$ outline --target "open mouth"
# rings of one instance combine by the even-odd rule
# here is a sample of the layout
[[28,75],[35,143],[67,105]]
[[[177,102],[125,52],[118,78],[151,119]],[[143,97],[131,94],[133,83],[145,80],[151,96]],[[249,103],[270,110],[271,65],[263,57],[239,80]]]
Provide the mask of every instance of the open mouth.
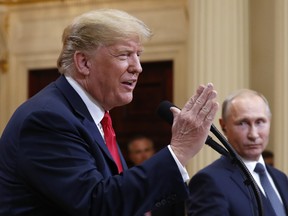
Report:
[[127,81],[123,82],[123,84],[131,86],[133,85],[134,81]]

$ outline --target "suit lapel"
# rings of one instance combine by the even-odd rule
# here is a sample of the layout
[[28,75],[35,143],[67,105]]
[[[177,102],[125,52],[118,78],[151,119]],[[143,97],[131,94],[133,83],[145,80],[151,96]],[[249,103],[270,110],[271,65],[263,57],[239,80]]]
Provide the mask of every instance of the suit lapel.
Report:
[[[222,160],[224,160],[224,161],[223,165],[227,167],[225,168],[231,173],[230,177],[232,180],[239,188],[247,198],[247,199],[251,201],[250,204],[251,209],[257,209],[258,207],[253,195],[253,191],[251,186],[245,184],[246,177],[243,173],[242,171],[236,164],[232,163],[231,159],[227,157],[222,156]],[[226,160],[228,161],[225,161]]]
[[[235,165],[230,161],[230,163],[225,163],[229,165],[227,165],[227,170],[228,168],[231,172],[231,178],[235,183],[247,197],[247,199],[251,200],[251,208],[254,209],[258,209],[258,206],[253,194],[254,193],[251,186],[245,184],[244,180],[245,182],[246,177],[243,173],[241,169],[237,166]],[[272,207],[270,203],[261,191],[260,189],[260,195],[262,200],[263,210],[265,215],[274,216],[275,214]],[[225,160],[231,160],[229,158],[225,158]]]
[[266,166],[266,167],[269,173],[272,178],[277,189],[280,195],[286,211],[287,214],[288,210],[288,195],[287,193],[288,189],[287,180],[287,176],[284,176],[284,179],[283,177],[280,173],[271,167],[267,165]]
[[[89,132],[89,134],[93,136],[95,141],[98,145],[106,157],[107,158],[112,162],[113,166],[113,174],[115,169],[117,171],[117,167],[99,131],[97,126],[96,125],[85,104],[82,100],[81,98],[68,82],[64,76],[62,76],[56,80],[56,84],[57,88],[61,91],[69,103],[70,105],[79,116],[81,120],[83,125]],[[122,164],[123,164],[123,168],[127,168],[126,162],[125,161],[120,151],[119,150]]]
[[247,197],[249,199],[251,199],[251,195],[250,193],[252,192],[252,188],[248,185],[247,186],[245,182],[246,178],[238,166],[236,169],[234,168],[231,174],[231,178],[240,189]]
[[[225,163],[228,164],[229,164],[227,168],[231,171],[231,178],[240,189],[245,195],[246,196],[248,200],[250,200],[251,209],[257,210],[259,208],[257,202],[255,198],[254,192],[251,185],[248,185],[245,183],[246,177],[240,168],[234,164],[230,161],[230,163]],[[270,212],[271,210],[267,205],[267,204],[270,205],[270,203],[267,203],[266,197],[263,195],[261,191],[260,192],[260,198],[262,199],[263,211],[266,212]],[[268,214],[272,216],[275,214],[272,212],[274,214]],[[229,160],[227,157],[226,160]],[[256,187],[258,187],[257,184]]]

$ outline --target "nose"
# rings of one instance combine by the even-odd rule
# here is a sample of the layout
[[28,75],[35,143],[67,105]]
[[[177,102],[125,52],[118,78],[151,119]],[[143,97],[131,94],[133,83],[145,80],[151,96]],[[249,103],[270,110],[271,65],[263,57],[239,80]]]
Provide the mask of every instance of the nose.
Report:
[[257,126],[256,128],[253,124],[252,126],[250,126],[248,133],[248,138],[252,140],[256,140],[259,136]]
[[139,57],[136,53],[135,55],[131,56],[129,63],[129,65],[128,72],[133,73],[140,73],[142,72],[142,68]]

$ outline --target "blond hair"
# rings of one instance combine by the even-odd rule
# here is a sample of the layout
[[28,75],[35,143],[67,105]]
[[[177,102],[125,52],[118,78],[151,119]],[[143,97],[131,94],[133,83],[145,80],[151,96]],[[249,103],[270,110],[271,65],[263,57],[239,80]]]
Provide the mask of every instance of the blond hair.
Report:
[[114,9],[101,9],[82,14],[74,19],[72,23],[65,28],[62,37],[63,47],[57,62],[58,69],[61,74],[74,72],[75,68],[73,60],[73,56],[76,51],[88,52],[94,50],[101,45],[107,46],[119,41],[136,37],[141,42],[146,42],[152,35],[150,29],[140,20],[126,12]]

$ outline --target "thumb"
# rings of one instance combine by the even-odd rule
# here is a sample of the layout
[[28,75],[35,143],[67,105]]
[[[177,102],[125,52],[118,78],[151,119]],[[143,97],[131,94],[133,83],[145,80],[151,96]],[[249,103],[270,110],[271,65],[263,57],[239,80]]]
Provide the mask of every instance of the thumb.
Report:
[[172,111],[173,117],[175,120],[175,117],[182,111],[178,108],[173,106],[170,108],[171,113]]

